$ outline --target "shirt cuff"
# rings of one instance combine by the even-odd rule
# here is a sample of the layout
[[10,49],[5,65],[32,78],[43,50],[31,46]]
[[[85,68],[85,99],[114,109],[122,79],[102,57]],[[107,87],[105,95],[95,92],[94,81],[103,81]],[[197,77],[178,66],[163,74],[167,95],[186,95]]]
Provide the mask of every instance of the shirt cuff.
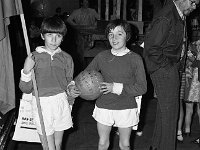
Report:
[[113,83],[113,89],[112,93],[119,95],[122,93],[123,85],[122,83]]
[[22,68],[21,73],[21,79],[22,81],[27,82],[31,81],[31,72],[27,74],[24,73]]

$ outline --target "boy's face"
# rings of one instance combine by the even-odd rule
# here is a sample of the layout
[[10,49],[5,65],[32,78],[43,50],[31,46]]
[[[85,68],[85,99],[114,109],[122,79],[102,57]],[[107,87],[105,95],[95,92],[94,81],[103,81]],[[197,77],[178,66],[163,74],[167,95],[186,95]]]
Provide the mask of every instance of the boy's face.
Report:
[[43,40],[45,41],[45,46],[47,50],[53,51],[57,49],[60,45],[63,39],[63,35],[62,35],[58,33],[46,33],[43,35],[41,35]]
[[123,50],[126,46],[126,33],[123,28],[124,27],[118,26],[113,29],[111,30],[110,31],[108,35],[109,42],[111,46],[114,50]]

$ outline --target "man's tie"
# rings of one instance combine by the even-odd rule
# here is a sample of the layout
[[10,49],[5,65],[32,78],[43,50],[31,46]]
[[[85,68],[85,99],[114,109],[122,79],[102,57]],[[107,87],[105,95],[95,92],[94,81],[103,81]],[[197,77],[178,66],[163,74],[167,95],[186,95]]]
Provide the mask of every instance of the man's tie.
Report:
[[183,17],[183,23],[184,21],[183,25],[184,23],[183,27],[184,25],[183,29],[184,27],[183,32],[184,32],[183,37],[183,44],[182,48],[181,59],[185,57],[185,54],[187,57],[187,30],[186,17]]

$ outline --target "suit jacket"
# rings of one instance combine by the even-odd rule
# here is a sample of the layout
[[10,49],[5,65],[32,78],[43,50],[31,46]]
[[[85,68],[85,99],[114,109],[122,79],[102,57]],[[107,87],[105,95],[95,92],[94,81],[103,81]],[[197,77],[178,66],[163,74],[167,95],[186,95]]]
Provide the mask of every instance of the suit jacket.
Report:
[[184,32],[184,22],[181,18],[176,8],[175,4],[171,1],[162,9],[160,11],[154,18],[152,22],[149,26],[148,28],[145,36],[144,47],[143,55],[146,63],[147,70],[150,74],[154,72],[160,68],[164,67],[167,69],[169,69],[174,65],[179,62],[182,49],[183,40]]

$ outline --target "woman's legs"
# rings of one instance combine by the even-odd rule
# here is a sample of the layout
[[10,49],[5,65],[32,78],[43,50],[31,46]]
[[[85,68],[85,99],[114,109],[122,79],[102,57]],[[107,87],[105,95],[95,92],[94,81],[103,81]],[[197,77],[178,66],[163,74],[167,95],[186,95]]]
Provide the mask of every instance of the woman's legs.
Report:
[[121,150],[130,150],[130,139],[132,128],[133,127],[128,127],[130,128],[118,128],[119,132],[119,146]]
[[99,139],[98,150],[107,150],[109,146],[110,142],[109,140],[110,134],[112,127],[110,126],[104,125],[98,122],[97,123],[97,128],[99,136]]
[[183,103],[183,102],[181,99],[180,101],[179,116],[178,124],[177,135],[177,140],[181,142],[183,141],[182,131],[182,127],[184,118]]
[[191,129],[191,125],[193,112],[193,103],[186,103],[186,107],[185,122],[185,133],[190,133]]

